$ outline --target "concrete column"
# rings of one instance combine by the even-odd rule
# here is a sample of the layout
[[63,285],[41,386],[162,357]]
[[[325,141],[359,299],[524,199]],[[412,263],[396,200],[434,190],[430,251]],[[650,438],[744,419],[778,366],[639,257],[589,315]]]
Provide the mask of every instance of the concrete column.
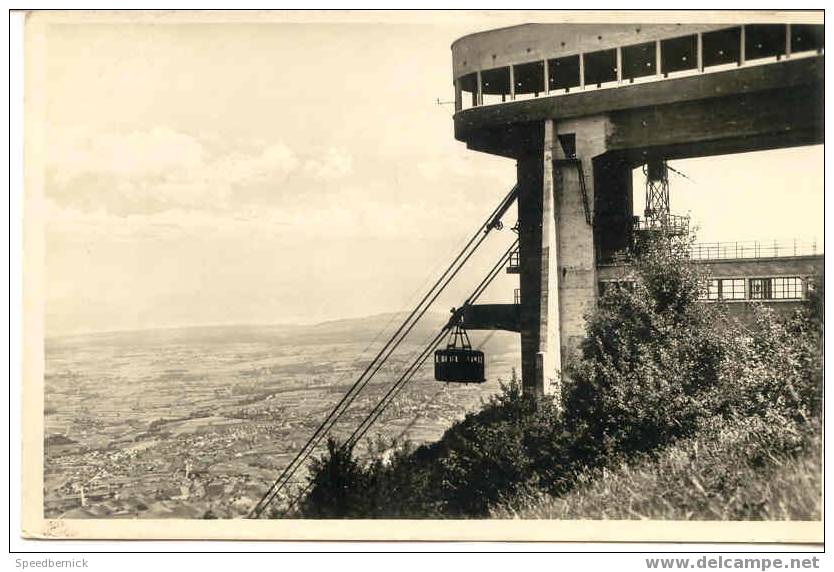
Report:
[[616,57],[617,79],[617,83],[619,86],[622,82],[623,75],[622,70],[622,48],[617,46],[616,51]]
[[576,352],[584,335],[585,314],[593,309],[596,301],[596,267],[594,227],[587,222],[578,168],[575,161],[566,161],[556,133],[576,136],[577,158],[581,161],[586,185],[585,191],[590,208],[594,206],[594,158],[604,153],[606,134],[610,126],[602,116],[556,123],[552,119],[543,121],[539,130],[529,136],[542,144],[518,160],[518,204],[520,252],[519,270],[521,293],[520,316],[523,389],[527,393],[558,395],[561,390],[562,369],[567,364],[566,357]]
[[554,186],[553,159],[553,150],[556,139],[554,121],[550,119],[544,121],[542,179],[542,205],[541,258],[539,313],[539,345],[536,357],[535,383],[537,392],[548,394],[560,394],[561,360],[561,346],[559,270],[559,236],[557,219],[556,190]]
[[[559,276],[561,364],[566,367],[570,356],[577,353],[585,332],[585,315],[595,307],[597,295],[596,262],[596,250],[594,226],[587,223],[578,168],[576,163],[556,161],[555,181],[559,254],[558,266]],[[606,150],[606,137],[609,127],[605,118],[598,116],[575,121],[566,120],[557,123],[557,135],[574,133],[576,140],[576,158],[581,162],[585,183],[585,191],[593,224],[596,219],[595,211],[597,186],[608,183],[604,180],[597,182],[594,164],[596,158],[604,154]],[[556,145],[557,159],[561,158],[561,147]]]
[[550,94],[549,81],[549,60],[545,59],[543,67],[544,81],[544,87],[543,92],[546,96]]
[[455,79],[455,94],[454,107],[456,113],[462,110],[462,94],[461,83],[459,79]]
[[482,77],[481,71],[479,70],[476,77],[477,83],[477,106],[483,105]]
[[510,64],[509,69],[509,75],[510,93],[510,97],[511,101],[515,99],[515,81],[514,66]]
[[584,90],[585,86],[584,67],[584,54],[580,52],[579,57],[579,74],[580,90]]
[[554,128],[552,120],[545,120],[531,134],[537,144],[518,160],[518,203],[520,254],[519,267],[521,296],[520,315],[522,362],[522,385],[525,393],[539,395],[550,394],[559,391],[558,371],[561,366],[559,331],[558,244],[553,172],[553,156]]
[[792,36],[791,24],[787,24],[785,32],[785,59],[789,59],[791,55],[791,46],[792,40],[791,36]]
[[[540,330],[539,325],[540,310],[539,297],[541,285],[542,209],[542,153],[531,150],[530,154],[520,158],[517,164],[519,235],[520,315],[522,367],[522,385],[525,393],[542,394],[545,388],[536,385],[537,360]],[[544,139],[539,132],[539,140]]]

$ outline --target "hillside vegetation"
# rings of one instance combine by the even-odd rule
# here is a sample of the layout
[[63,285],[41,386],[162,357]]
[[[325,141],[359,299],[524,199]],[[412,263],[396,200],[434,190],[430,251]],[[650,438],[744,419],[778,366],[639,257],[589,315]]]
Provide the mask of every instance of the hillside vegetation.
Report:
[[384,444],[389,453],[364,462],[333,440],[326,455],[314,462],[310,476],[311,489],[298,508],[300,517],[431,518],[449,517],[751,519],[815,519],[820,517],[822,345],[821,295],[809,311],[781,320],[764,308],[754,309],[755,324],[746,326],[729,318],[720,305],[698,302],[706,278],[686,260],[687,243],[667,239],[647,247],[634,266],[638,279],[632,286],[607,291],[588,320],[580,355],[568,364],[561,396],[537,397],[523,395],[517,383],[511,383],[481,409],[450,427],[439,441],[418,447]]

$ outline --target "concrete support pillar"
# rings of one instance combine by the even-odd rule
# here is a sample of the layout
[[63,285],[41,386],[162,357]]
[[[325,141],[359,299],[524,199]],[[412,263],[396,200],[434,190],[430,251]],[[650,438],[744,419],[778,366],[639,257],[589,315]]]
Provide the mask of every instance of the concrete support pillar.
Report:
[[516,87],[515,83],[515,79],[514,66],[510,64],[509,69],[510,99],[515,101],[515,89]]
[[791,24],[787,24],[785,28],[785,58],[788,59],[790,58],[792,49],[791,42],[792,44],[792,33]]
[[542,207],[540,294],[539,303],[539,345],[536,357],[535,383],[537,392],[549,394],[560,394],[561,358],[561,336],[559,274],[559,238],[557,218],[556,193],[554,185],[553,152],[556,139],[554,121],[549,119],[544,121],[541,201]]
[[[585,314],[593,309],[596,301],[596,264],[594,227],[586,221],[585,198],[591,210],[594,204],[594,158],[605,152],[607,120],[601,117],[558,123],[551,119],[543,121],[538,132],[530,135],[542,143],[518,161],[518,200],[520,255],[519,269],[521,293],[520,317],[522,356],[522,382],[525,393],[560,395],[562,374],[568,356],[576,352],[584,335]],[[575,136],[577,157],[581,162],[585,183],[584,194],[576,161],[567,161],[558,139],[559,134]]]
[[[554,176],[556,200],[559,253],[559,277],[561,362],[563,369],[577,352],[585,333],[585,315],[595,307],[597,295],[596,262],[596,249],[594,228],[596,202],[595,198],[597,185],[594,164],[596,159],[605,153],[608,127],[606,118],[601,117],[590,117],[577,121],[562,121],[557,124],[557,136],[574,134],[576,143],[576,157],[581,164],[585,183],[584,196],[578,167],[575,162],[556,160]],[[592,224],[588,223],[585,214],[585,198],[589,207]],[[556,159],[562,159],[561,147],[556,145]]]
[[543,63],[544,84],[543,88],[543,92],[546,96],[550,94],[550,89],[549,84],[550,86],[549,75],[550,74],[549,67],[549,60],[545,59]]
[[541,152],[531,152],[531,154],[520,158],[517,163],[519,235],[520,313],[522,365],[522,385],[525,393],[544,394],[544,385],[537,385],[537,358],[539,350],[540,322],[540,309],[539,298],[541,287],[542,209],[543,158]]

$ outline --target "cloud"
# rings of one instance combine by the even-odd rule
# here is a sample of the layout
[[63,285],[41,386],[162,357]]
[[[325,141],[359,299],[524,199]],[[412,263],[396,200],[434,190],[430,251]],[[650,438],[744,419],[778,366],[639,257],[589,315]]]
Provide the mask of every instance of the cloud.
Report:
[[204,163],[204,147],[192,137],[164,128],[155,128],[148,131],[136,131],[122,134],[108,133],[94,135],[77,130],[57,131],[51,138],[48,157],[49,167],[55,171],[57,183],[66,183],[76,177],[90,173],[100,173],[122,178],[160,176],[179,169],[187,169]]
[[353,166],[353,160],[351,155],[342,149],[330,148],[319,157],[312,158],[307,160],[304,165],[304,172],[319,180],[333,180],[342,178],[351,173]]
[[317,178],[334,178],[350,170],[350,157],[336,152],[326,154],[322,160],[312,159],[304,161],[284,143],[275,142],[244,146],[244,150],[212,151],[212,146],[204,145],[197,137],[163,128],[155,128],[151,130],[118,134],[110,133],[92,136],[78,131],[59,132],[52,137],[47,162],[47,197],[64,206],[91,211],[101,210],[120,216],[163,212],[174,209],[213,210],[233,211],[249,204],[276,200],[288,178],[294,174]]

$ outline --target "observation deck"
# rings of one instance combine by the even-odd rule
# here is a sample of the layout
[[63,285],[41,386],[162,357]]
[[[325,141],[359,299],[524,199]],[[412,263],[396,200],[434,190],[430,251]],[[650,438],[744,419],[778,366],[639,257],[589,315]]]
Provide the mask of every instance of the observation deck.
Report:
[[[525,124],[556,117],[563,119],[644,107],[771,90],[823,82],[824,25],[809,24],[526,24],[467,35],[452,44],[455,97],[455,136],[470,148],[515,158],[527,135],[507,133],[505,127],[510,124]],[[809,93],[819,91],[815,85]]]

